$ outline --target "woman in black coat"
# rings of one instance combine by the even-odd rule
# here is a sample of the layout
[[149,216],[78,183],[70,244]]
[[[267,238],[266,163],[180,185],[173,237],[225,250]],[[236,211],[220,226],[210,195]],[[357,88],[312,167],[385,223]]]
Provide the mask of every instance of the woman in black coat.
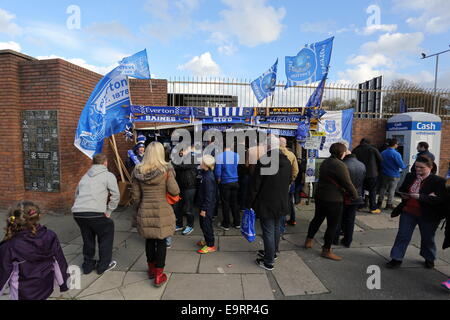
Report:
[[445,179],[438,176],[433,173],[434,164],[432,160],[425,156],[419,156],[415,164],[416,174],[408,173],[399,191],[403,199],[401,205],[395,209],[401,212],[398,232],[390,255],[392,260],[387,265],[388,268],[398,268],[401,264],[413,234],[415,227],[419,225],[421,236],[421,247],[420,254],[425,260],[425,267],[430,269],[434,267],[434,262],[436,259],[436,253],[435,234],[440,222],[445,216],[446,212],[445,203],[446,196]]

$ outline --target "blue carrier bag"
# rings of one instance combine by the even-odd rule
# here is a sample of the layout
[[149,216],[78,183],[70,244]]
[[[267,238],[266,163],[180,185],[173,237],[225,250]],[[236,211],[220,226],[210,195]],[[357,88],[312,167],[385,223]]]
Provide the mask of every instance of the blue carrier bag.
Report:
[[242,234],[250,243],[255,241],[256,237],[256,233],[255,224],[256,217],[255,213],[253,209],[246,209],[244,212],[242,219],[241,226],[241,232]]

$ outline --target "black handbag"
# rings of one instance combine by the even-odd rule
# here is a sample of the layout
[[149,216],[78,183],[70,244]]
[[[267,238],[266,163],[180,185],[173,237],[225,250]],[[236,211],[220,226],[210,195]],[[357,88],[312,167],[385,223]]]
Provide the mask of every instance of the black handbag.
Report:
[[403,212],[403,207],[404,209],[405,204],[406,203],[402,202],[391,212],[391,218],[394,218],[398,216]]

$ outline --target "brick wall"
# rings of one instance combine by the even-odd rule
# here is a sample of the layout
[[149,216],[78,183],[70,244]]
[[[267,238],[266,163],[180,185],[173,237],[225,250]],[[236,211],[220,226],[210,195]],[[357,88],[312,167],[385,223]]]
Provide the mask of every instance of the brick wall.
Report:
[[386,129],[387,119],[363,119],[355,118],[353,121],[352,147],[353,148],[359,145],[362,138],[369,138],[374,146],[379,146],[383,145],[386,139]]
[[32,60],[33,58],[15,54],[9,51],[3,51],[0,55],[0,110],[1,114],[0,123],[0,207],[9,207],[13,201],[22,199],[24,195],[24,190],[23,159],[21,143],[21,118],[19,64],[24,61]]
[[450,160],[450,120],[447,120],[442,123],[441,145],[440,164],[440,168],[439,172],[441,176],[445,177],[447,174],[448,169]]

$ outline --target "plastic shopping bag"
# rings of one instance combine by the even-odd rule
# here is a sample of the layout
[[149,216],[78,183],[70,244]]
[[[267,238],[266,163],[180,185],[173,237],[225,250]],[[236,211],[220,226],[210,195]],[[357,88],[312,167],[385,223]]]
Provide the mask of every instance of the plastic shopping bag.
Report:
[[246,209],[244,212],[242,219],[241,226],[241,232],[244,237],[250,242],[254,242],[256,238],[255,220],[256,218],[255,213],[253,209]]

